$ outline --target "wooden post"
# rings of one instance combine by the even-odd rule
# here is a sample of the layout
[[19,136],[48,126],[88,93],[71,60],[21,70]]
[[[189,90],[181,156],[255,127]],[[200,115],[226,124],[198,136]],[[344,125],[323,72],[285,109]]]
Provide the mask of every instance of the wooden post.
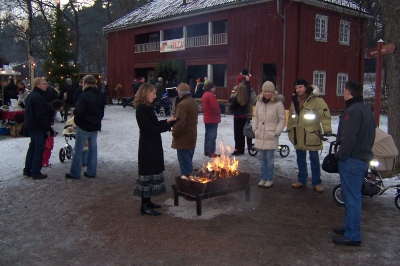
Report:
[[382,74],[382,59],[381,50],[384,43],[384,41],[380,39],[378,42],[377,50],[376,65],[376,77],[375,81],[376,85],[375,95],[374,112],[374,117],[377,127],[379,127],[380,117],[380,110],[381,94]]

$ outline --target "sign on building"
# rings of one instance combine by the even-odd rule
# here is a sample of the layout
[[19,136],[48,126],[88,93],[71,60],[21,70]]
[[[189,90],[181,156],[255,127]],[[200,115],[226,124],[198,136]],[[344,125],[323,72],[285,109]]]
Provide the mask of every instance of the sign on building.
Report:
[[174,51],[185,50],[185,40],[183,37],[182,39],[178,39],[162,41],[160,43],[160,51],[161,53],[166,52],[170,52]]

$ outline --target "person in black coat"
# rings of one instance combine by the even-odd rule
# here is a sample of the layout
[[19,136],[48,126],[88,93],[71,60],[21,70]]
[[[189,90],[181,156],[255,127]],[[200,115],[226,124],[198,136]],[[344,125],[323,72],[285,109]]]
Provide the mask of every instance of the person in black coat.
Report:
[[100,92],[100,89],[96,86],[97,80],[91,75],[86,75],[83,79],[83,91],[78,97],[74,113],[74,122],[77,127],[76,132],[74,152],[73,158],[70,170],[70,173],[66,174],[64,178],[75,179],[81,178],[83,146],[87,140],[89,148],[87,167],[87,171],[83,173],[85,177],[92,178],[96,178],[97,166],[97,138],[98,132],[101,128],[101,121],[104,115],[104,110],[105,102],[103,97]]
[[152,209],[162,207],[151,202],[151,196],[157,196],[166,193],[166,188],[164,182],[164,176],[163,172],[165,169],[161,133],[163,132],[170,131],[176,120],[174,117],[164,120],[158,120],[154,111],[154,101],[156,97],[156,88],[153,84],[143,83],[139,89],[134,101],[134,106],[136,109],[136,118],[140,131],[138,155],[138,177],[134,191],[134,195],[142,198],[142,202],[140,210],[141,214],[160,215],[161,213]]
[[47,175],[41,173],[43,151],[44,153],[46,139],[50,131],[50,118],[48,114],[48,106],[43,96],[43,95],[47,88],[47,84],[45,78],[35,78],[33,84],[34,87],[31,93],[29,93],[25,100],[24,127],[29,130],[30,142],[25,161],[25,167],[23,170],[23,176],[30,176],[34,179],[42,179],[47,177]]

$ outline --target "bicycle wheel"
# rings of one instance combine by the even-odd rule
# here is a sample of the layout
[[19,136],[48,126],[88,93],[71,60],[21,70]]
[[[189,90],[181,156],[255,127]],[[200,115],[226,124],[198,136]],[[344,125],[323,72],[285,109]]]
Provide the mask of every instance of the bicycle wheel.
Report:
[[60,162],[64,162],[65,160],[65,152],[64,148],[61,148],[59,152],[59,158]]
[[400,210],[400,194],[398,194],[395,198],[395,203],[396,207]]
[[280,149],[279,152],[282,157],[287,157],[289,155],[290,151],[290,150],[289,146],[285,145],[280,145]]
[[254,148],[254,146],[250,148],[248,148],[248,151],[249,155],[254,156],[258,154],[258,150]]

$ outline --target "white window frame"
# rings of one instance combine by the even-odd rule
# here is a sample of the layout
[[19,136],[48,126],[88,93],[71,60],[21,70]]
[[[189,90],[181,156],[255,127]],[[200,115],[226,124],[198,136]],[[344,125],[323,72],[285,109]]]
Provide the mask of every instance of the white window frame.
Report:
[[153,34],[149,35],[149,43],[152,43],[159,42],[158,34]]
[[339,40],[339,43],[343,45],[350,45],[350,22],[345,20],[340,20]]
[[328,26],[328,16],[316,14],[315,27],[315,37],[316,41],[318,41],[327,42]]
[[340,71],[337,75],[337,82],[336,95],[339,96],[343,96],[344,94],[344,87],[346,83],[348,80],[348,74],[346,73],[340,73]]
[[319,94],[321,95],[325,95],[326,91],[326,71],[324,70],[314,70],[313,73],[313,84],[317,86],[318,86],[319,90],[320,90]]

